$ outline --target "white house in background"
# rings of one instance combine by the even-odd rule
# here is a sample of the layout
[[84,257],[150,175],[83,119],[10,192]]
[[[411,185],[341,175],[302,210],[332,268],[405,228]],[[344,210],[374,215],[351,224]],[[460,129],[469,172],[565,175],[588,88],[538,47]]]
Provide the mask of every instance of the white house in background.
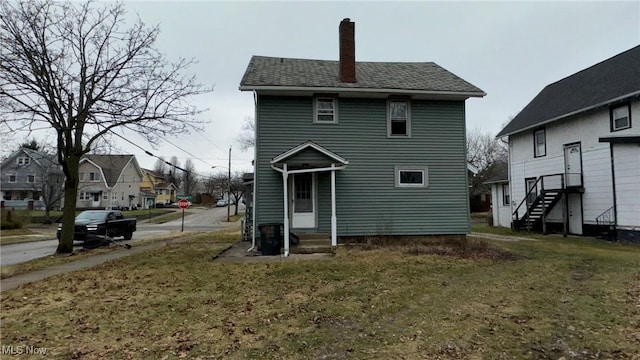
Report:
[[640,45],[547,86],[496,136],[509,138],[509,178],[513,227],[549,230],[554,227],[572,234],[596,235],[610,229],[617,238],[640,241],[640,122]]
[[107,155],[87,154],[81,159],[79,167],[79,187],[76,204],[77,208],[125,208],[140,207],[145,203],[144,194],[141,190],[140,185],[142,181],[143,174],[134,155]]
[[512,220],[511,203],[510,195],[507,163],[499,163],[494,170],[495,175],[485,181],[484,183],[490,186],[491,194],[491,213],[493,220],[493,226],[507,227],[507,228],[511,227]]

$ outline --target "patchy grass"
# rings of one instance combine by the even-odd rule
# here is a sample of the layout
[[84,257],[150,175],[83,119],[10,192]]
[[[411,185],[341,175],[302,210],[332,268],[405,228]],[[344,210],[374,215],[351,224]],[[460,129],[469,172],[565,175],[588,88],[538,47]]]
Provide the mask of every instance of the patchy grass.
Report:
[[[442,359],[597,358],[635,359],[640,338],[640,247],[578,239],[549,239],[533,242],[487,243],[486,247],[515,257],[507,259],[488,256],[461,257],[436,255],[420,247],[339,247],[332,261],[237,264],[211,261],[230,241],[236,240],[235,234],[217,235],[204,234],[187,243],[175,244],[90,269],[60,276],[2,293],[2,346],[27,344],[48,349],[48,358],[115,359],[231,358],[272,359],[301,358],[330,359],[366,358],[387,359],[416,358]],[[483,243],[473,243],[474,253],[483,253]],[[457,255],[462,245],[450,245]]]
[[472,223],[472,232],[486,233],[499,235],[512,236],[530,236],[531,234],[524,232],[517,232],[509,228],[502,227],[498,226],[490,226],[485,223]]
[[[50,267],[76,261],[91,256],[102,254],[123,248],[114,244],[110,244],[109,246],[92,249],[87,249],[79,248],[68,254],[53,254],[49,256],[35,259],[23,263],[8,265],[4,265],[0,267],[0,279],[3,279],[14,276],[34,271],[42,270]],[[140,246],[148,243],[160,241],[170,241],[177,238],[185,236],[185,233],[171,233],[164,236],[138,241],[133,246]]]
[[18,243],[39,241],[56,238],[55,237],[56,224],[49,225],[40,225],[37,227],[24,227],[19,229],[3,230],[0,231],[0,244],[5,245]]
[[244,217],[245,213],[243,210],[236,215],[231,215],[230,218],[230,222],[235,222],[239,220]]

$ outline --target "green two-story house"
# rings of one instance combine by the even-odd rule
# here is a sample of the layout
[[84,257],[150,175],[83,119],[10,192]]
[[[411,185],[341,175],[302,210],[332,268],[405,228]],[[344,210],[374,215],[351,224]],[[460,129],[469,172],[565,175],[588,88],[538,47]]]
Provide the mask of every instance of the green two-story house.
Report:
[[[470,230],[465,134],[465,99],[487,95],[483,91],[434,63],[355,62],[355,24],[346,18],[340,23],[340,61],[332,61],[253,56],[241,81],[240,90],[254,92],[256,115],[254,229],[258,230],[261,224],[280,223],[295,233],[323,233],[329,235],[332,247],[342,238],[389,236],[466,235]],[[284,231],[284,256],[289,255],[290,239],[289,231]]]

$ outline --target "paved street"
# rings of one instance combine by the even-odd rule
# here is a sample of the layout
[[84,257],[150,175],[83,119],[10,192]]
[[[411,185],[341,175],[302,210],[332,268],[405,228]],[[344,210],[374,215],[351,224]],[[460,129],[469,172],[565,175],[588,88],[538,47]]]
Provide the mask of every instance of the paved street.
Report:
[[[0,246],[0,265],[8,265],[20,263],[54,254],[57,246],[57,241],[52,233],[52,240],[47,240],[14,244]],[[211,208],[196,207],[186,210],[193,214],[184,217],[184,231],[215,231],[228,226],[222,222],[226,221],[227,212],[227,208]],[[175,232],[180,232],[181,228],[181,219],[177,219],[163,224],[150,224],[143,221],[138,222],[137,229],[131,241],[123,242],[135,246],[136,242],[142,240]],[[235,207],[231,206],[231,214],[233,214]],[[76,242],[75,245],[82,246],[82,242]],[[240,210],[244,209],[241,205]]]

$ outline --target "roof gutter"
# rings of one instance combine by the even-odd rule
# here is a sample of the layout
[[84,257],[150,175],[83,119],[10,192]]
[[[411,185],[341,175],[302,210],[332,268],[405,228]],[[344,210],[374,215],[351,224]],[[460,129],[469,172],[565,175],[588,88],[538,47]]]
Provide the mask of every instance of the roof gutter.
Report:
[[509,133],[501,134],[496,135],[496,138],[501,138],[506,136],[510,136],[515,134],[536,128],[558,120],[585,112],[601,107],[608,105],[612,103],[636,96],[640,95],[640,90],[635,92],[623,95],[597,104],[574,111],[542,122],[537,123],[529,126]]
[[307,87],[285,86],[242,86],[238,87],[240,91],[295,91],[318,92],[368,93],[379,93],[402,94],[429,95],[454,96],[467,97],[483,97],[487,95],[485,92],[466,92],[444,91],[413,90],[397,89],[373,88],[353,88],[349,87],[345,88],[333,87]]

